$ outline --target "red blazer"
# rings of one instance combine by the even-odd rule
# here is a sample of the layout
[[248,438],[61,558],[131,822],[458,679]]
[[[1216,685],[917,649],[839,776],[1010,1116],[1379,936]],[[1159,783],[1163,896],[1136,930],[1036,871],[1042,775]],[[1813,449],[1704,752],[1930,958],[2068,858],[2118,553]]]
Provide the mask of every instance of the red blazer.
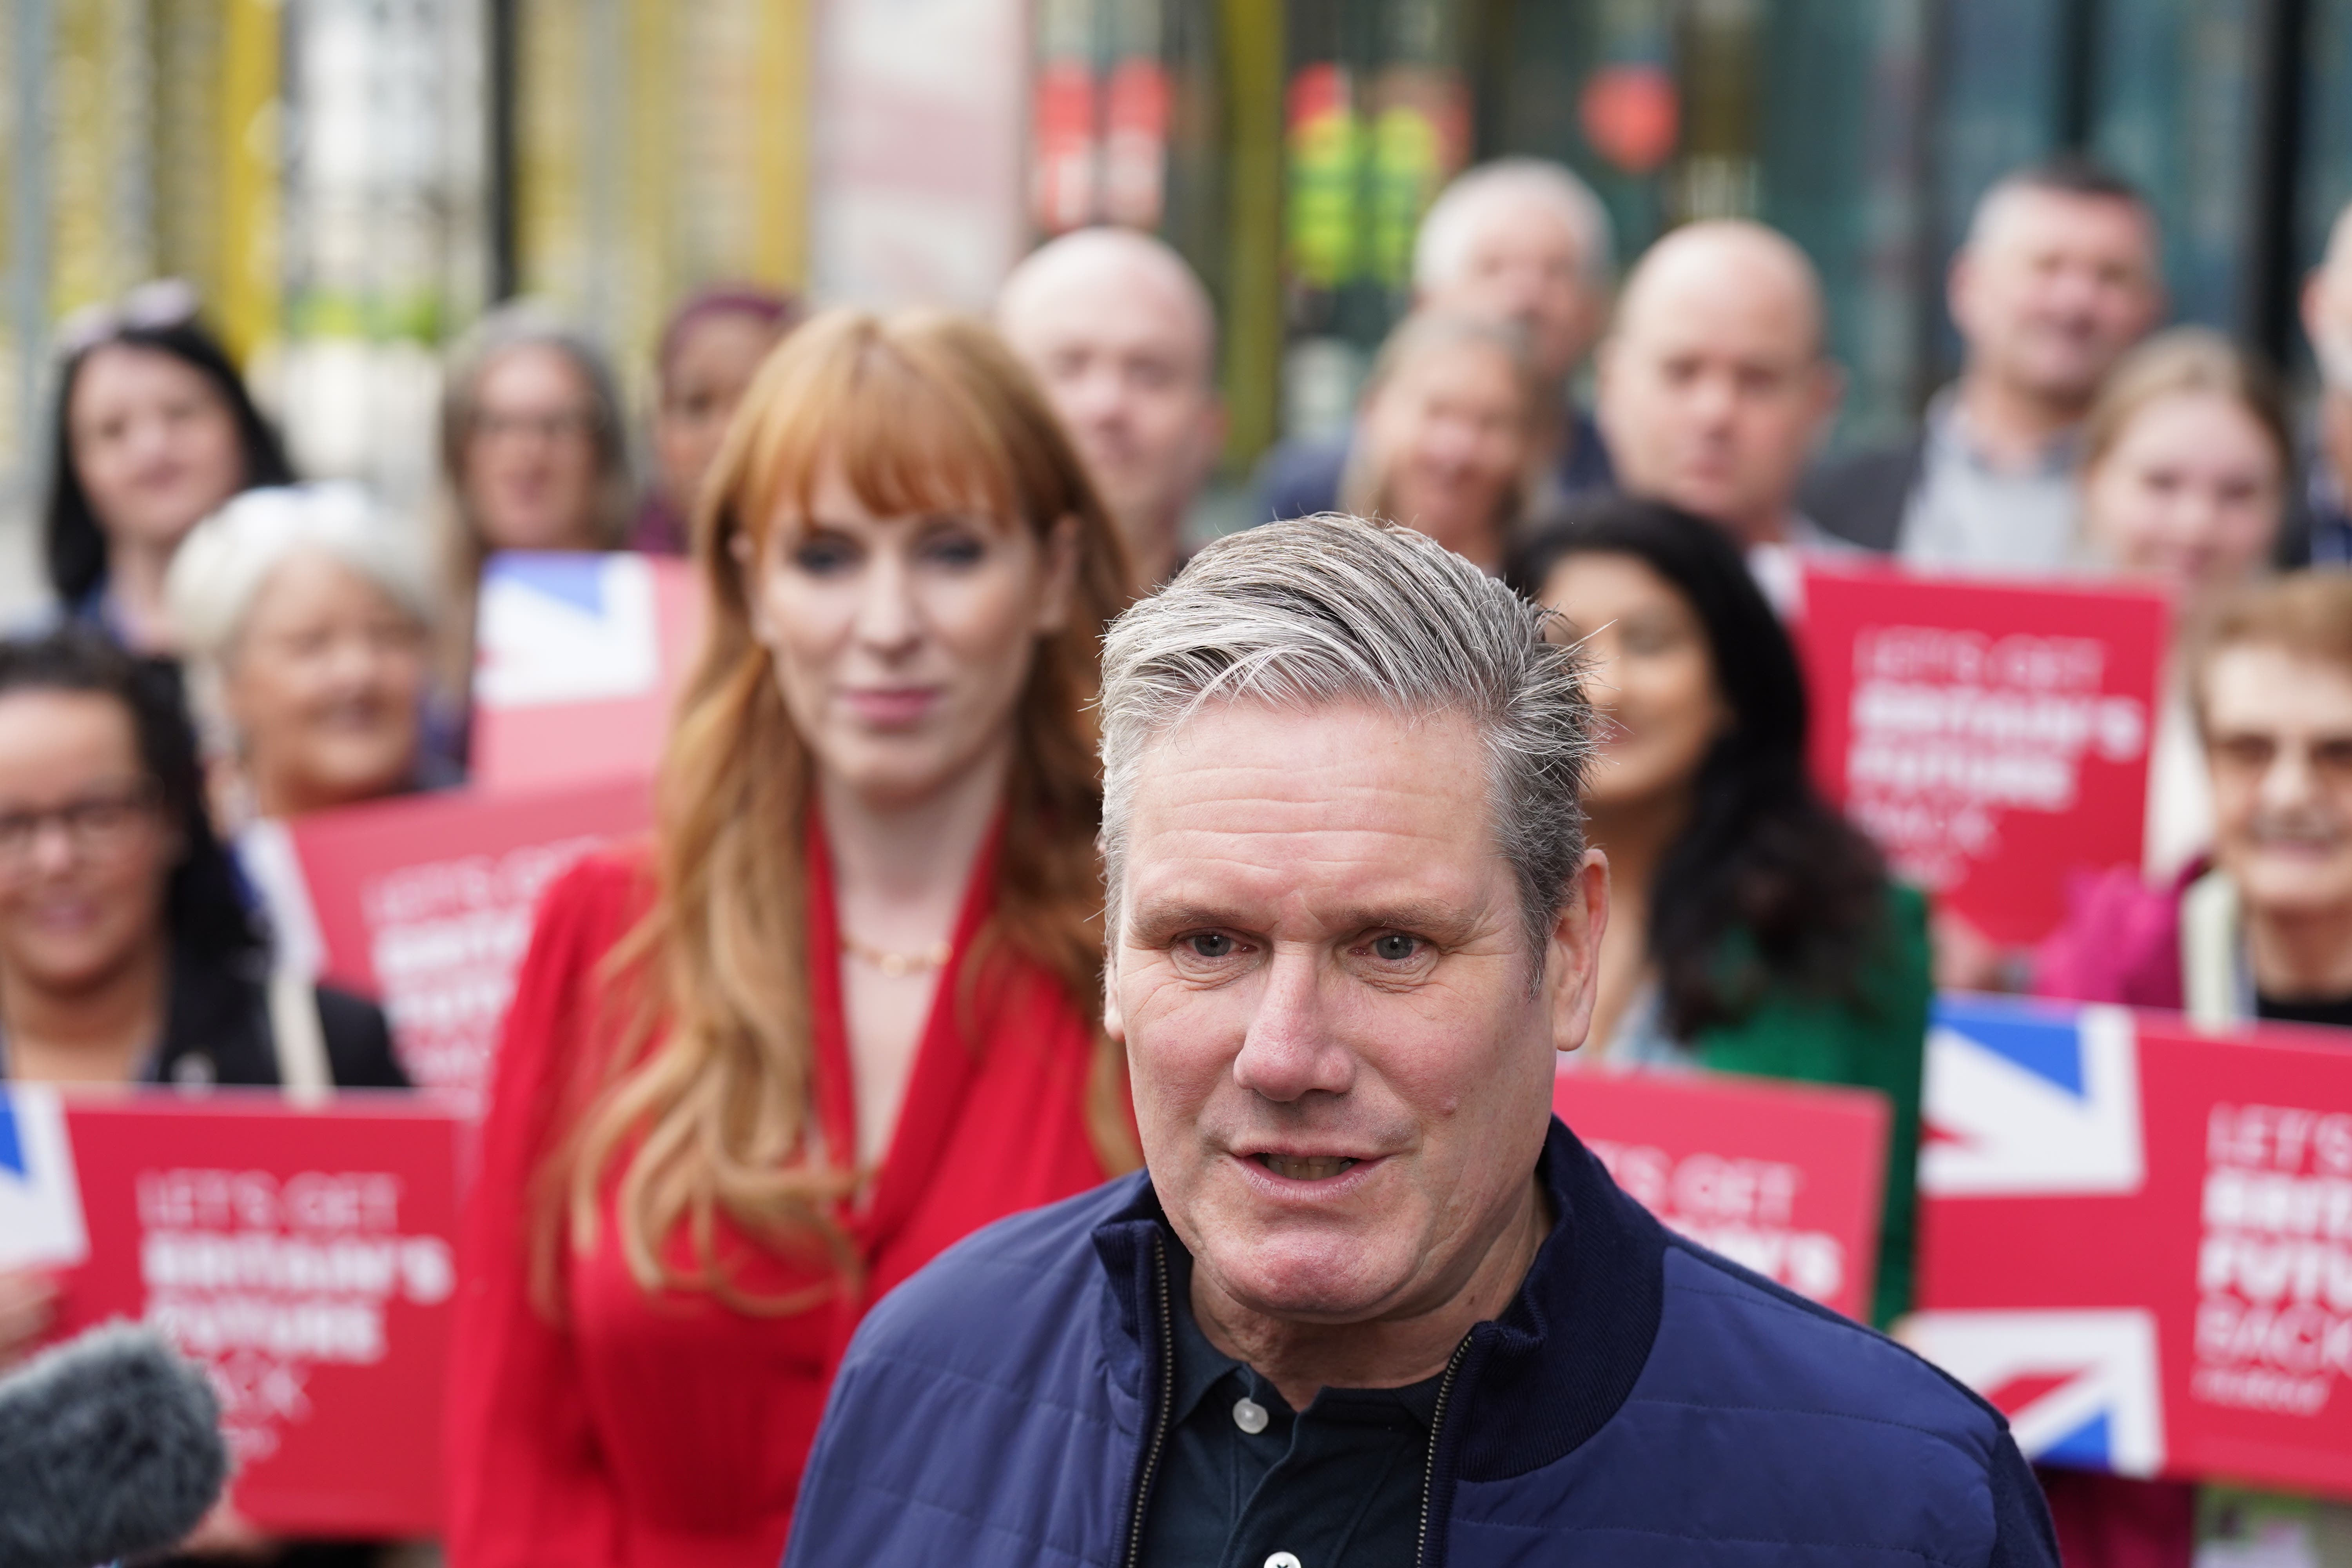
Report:
[[[958,973],[992,903],[992,850],[976,868],[887,1155],[863,1206],[839,1215],[866,1265],[862,1289],[833,1282],[829,1300],[793,1314],[733,1310],[702,1291],[644,1292],[630,1275],[614,1237],[612,1200],[618,1169],[606,1179],[598,1245],[564,1252],[562,1318],[551,1322],[529,1297],[528,1247],[533,1176],[597,1083],[612,1045],[598,964],[647,906],[651,887],[641,852],[590,859],[550,889],[507,1019],[463,1245],[449,1405],[447,1556],[454,1568],[772,1568],[780,1561],[801,1475],[837,1362],[858,1320],[877,1298],[954,1241],[1000,1216],[1077,1194],[1106,1178],[1084,1119],[1094,1041],[1091,1016],[1033,966],[1006,965],[1001,984],[963,986]],[[855,1148],[856,1128],[830,877],[819,834],[812,833],[809,921],[816,1110],[827,1148]],[[779,1256],[756,1247],[721,1218],[719,1247],[745,1291],[772,1296],[833,1281],[821,1257]]]

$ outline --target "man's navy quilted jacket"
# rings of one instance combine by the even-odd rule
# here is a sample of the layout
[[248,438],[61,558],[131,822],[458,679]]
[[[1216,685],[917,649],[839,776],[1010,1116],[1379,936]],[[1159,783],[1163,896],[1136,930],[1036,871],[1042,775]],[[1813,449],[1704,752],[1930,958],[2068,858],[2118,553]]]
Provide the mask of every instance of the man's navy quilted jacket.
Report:
[[[1526,1564],[2055,1566],[2049,1516],[1997,1412],[1906,1350],[1668,1233],[1622,1193],[1557,1120],[1540,1163],[1559,1219],[1507,1313],[1476,1327],[1457,1352],[1439,1409],[1423,1499],[1423,1563],[1468,1568]],[[1140,1174],[978,1232],[896,1290],[865,1321],[845,1361],[805,1477],[785,1561],[793,1568],[947,1563],[989,1568],[1129,1564],[1158,1452],[1170,1374],[1167,1249],[1177,1245]]]

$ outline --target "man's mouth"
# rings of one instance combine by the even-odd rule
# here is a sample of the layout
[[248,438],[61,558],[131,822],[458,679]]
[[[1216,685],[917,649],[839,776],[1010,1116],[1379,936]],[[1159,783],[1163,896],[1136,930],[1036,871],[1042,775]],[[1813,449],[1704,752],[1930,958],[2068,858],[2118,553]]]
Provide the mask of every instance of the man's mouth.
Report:
[[1293,1156],[1263,1152],[1254,1156],[1266,1170],[1287,1180],[1319,1181],[1335,1177],[1359,1163],[1356,1158],[1338,1156]]

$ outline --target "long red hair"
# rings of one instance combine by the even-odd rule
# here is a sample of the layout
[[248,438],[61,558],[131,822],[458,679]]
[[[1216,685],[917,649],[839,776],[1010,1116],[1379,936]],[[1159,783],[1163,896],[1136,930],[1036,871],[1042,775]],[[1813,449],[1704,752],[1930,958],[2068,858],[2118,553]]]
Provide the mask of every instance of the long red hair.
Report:
[[[1094,715],[1100,631],[1130,594],[1121,540],[1040,390],[990,329],[950,315],[843,310],[816,318],[775,349],[748,390],[695,511],[695,559],[710,599],[708,637],[677,710],[658,776],[653,900],[649,912],[606,961],[607,994],[634,998],[604,1080],[552,1166],[575,1247],[593,1244],[602,1185],[617,1166],[617,1243],[641,1287],[709,1289],[743,1306],[798,1310],[831,1293],[828,1284],[783,1301],[743,1302],[716,1258],[718,1215],[772,1247],[826,1252],[842,1276],[856,1269],[832,1209],[856,1180],[837,1152],[814,1152],[803,843],[815,762],[783,706],[769,651],[752,634],[744,561],[765,562],[780,518],[805,514],[820,475],[832,466],[877,516],[976,508],[1045,539],[1063,519],[1076,522],[1076,588],[1066,629],[1042,637],[1012,719],[1016,731],[991,921],[973,950],[984,963],[1009,951],[1048,973],[1090,1014],[1101,996],[1100,885],[1094,846],[1101,808]],[[1088,1125],[1107,1170],[1140,1163],[1127,1110],[1123,1058],[1097,1028]],[[683,1226],[695,1263],[683,1273],[664,1260],[664,1247]]]

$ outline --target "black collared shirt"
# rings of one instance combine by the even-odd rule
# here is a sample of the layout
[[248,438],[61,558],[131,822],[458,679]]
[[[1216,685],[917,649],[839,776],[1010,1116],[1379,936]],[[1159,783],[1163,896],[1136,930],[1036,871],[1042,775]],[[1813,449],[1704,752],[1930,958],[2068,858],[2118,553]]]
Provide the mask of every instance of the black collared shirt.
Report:
[[1444,1375],[1392,1390],[1323,1388],[1304,1414],[1294,1413],[1268,1380],[1209,1343],[1188,1308],[1190,1260],[1171,1239],[1170,1261],[1174,1376],[1169,1434],[1149,1503],[1140,1560],[1145,1568],[1407,1568],[1416,1562],[1430,1437]]

